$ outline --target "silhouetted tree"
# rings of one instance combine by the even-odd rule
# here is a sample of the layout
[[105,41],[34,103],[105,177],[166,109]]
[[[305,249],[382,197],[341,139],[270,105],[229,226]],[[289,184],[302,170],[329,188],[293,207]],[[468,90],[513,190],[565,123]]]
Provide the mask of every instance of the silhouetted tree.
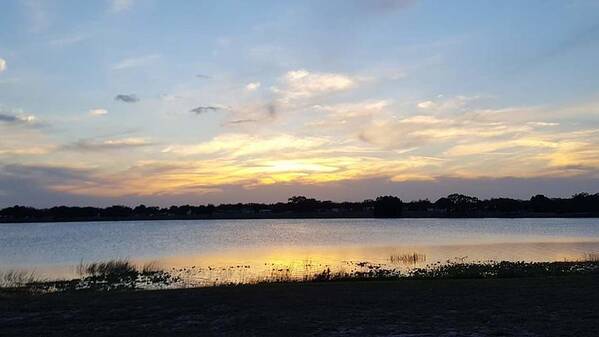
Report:
[[546,196],[542,195],[539,194],[534,196],[530,199],[530,203],[532,208],[535,212],[552,212],[556,211],[556,208],[554,203],[552,199],[547,198]]
[[397,217],[401,216],[403,204],[400,198],[392,196],[380,196],[375,200],[374,205],[374,217],[388,218]]

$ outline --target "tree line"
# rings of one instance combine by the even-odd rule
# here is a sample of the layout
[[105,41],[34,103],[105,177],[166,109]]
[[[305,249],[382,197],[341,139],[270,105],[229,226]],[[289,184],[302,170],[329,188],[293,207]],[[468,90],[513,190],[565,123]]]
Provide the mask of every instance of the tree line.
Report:
[[103,208],[92,207],[59,206],[48,208],[36,208],[17,205],[0,210],[0,222],[29,221],[121,220],[134,219],[180,219],[195,218],[199,219],[238,218],[327,217],[469,217],[502,216],[506,217],[531,216],[599,216],[599,194],[579,193],[569,198],[550,198],[543,195],[536,195],[527,200],[504,198],[493,198],[484,200],[461,194],[451,194],[433,202],[427,199],[405,202],[395,196],[383,196],[358,202],[335,202],[327,200],[319,200],[302,196],[292,196],[287,202],[267,203],[243,203],[212,205],[187,205],[163,207],[141,205],[134,207],[118,205]]

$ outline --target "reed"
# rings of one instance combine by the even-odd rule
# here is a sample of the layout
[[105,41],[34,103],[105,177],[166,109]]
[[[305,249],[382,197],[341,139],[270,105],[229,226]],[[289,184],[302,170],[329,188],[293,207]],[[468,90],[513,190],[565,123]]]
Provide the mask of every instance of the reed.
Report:
[[13,270],[9,270],[4,272],[0,272],[0,288],[17,288],[26,287],[31,285],[43,281],[32,271]]

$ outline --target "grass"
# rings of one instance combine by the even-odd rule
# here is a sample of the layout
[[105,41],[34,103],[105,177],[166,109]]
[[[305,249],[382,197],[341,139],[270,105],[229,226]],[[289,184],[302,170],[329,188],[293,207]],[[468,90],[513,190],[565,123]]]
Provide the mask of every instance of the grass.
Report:
[[77,270],[81,278],[78,286],[81,288],[86,288],[98,290],[133,289],[137,288],[142,285],[147,287],[158,286],[167,286],[178,280],[169,273],[163,270],[157,262],[151,262],[138,266],[126,259],[116,259],[103,262],[86,263],[82,262],[78,266]]
[[[442,263],[431,264],[424,267],[401,270],[388,265],[365,262],[357,262],[353,264],[355,268],[348,271],[344,269],[333,270],[325,266],[321,272],[310,272],[306,269],[305,274],[300,278],[289,268],[273,268],[269,275],[263,278],[245,279],[235,282],[221,279],[213,285],[224,285],[344,281],[366,281],[410,279],[489,279],[544,277],[575,275],[599,275],[599,254],[589,252],[582,261],[545,262],[529,262],[489,261],[468,263],[458,260],[453,260]],[[31,292],[48,292],[85,289],[105,291],[135,289],[156,289],[172,287],[190,287],[183,280],[184,275],[179,275],[174,271],[166,271],[155,261],[138,266],[126,259],[113,259],[115,260],[87,263],[81,262],[77,267],[79,278],[69,280],[49,281],[41,279],[31,272],[17,271],[8,271],[0,274],[0,288],[20,289]],[[415,253],[391,257],[391,262],[403,264],[410,264],[425,257]]]
[[88,263],[81,262],[76,268],[79,278],[64,280],[54,280],[50,281],[39,278],[34,272],[12,270],[0,273],[0,290],[6,290],[36,293],[44,293],[48,292],[81,290],[85,289],[106,291],[113,290],[136,289],[142,286],[146,288],[164,288],[179,280],[165,271],[155,261],[138,266],[126,259],[116,259],[107,261]]
[[82,261],[78,266],[77,270],[83,282],[91,288],[105,288],[108,290],[118,288],[135,288],[137,279],[140,274],[136,266],[126,259],[117,259],[104,262],[85,263]]
[[5,272],[0,272],[0,288],[16,288],[25,287],[31,284],[43,281],[33,272],[22,271],[16,270],[9,270]]
[[409,265],[415,265],[419,263],[426,262],[427,258],[425,254],[422,254],[414,252],[415,253],[403,254],[395,254],[390,256],[389,260],[391,263]]
[[584,256],[584,261],[599,262],[599,253],[595,252],[590,252],[592,253],[586,253]]

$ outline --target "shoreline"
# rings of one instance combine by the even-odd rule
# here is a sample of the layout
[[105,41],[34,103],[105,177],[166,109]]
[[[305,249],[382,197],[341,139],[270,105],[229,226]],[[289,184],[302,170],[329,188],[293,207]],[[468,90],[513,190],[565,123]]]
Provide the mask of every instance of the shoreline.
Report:
[[599,323],[599,274],[551,277],[500,279],[460,279],[316,282],[310,283],[280,283],[185,289],[103,292],[83,291],[38,295],[0,295],[0,325],[5,336],[53,336],[76,335],[105,336],[157,336],[162,335],[245,336],[419,336],[595,336]]
[[581,214],[577,213],[573,214],[541,214],[529,213],[531,214],[507,215],[490,214],[484,215],[467,215],[459,216],[455,215],[449,216],[432,215],[428,216],[419,216],[409,215],[397,217],[375,217],[371,215],[365,215],[347,216],[319,214],[314,215],[272,216],[223,216],[201,217],[192,216],[188,217],[126,217],[104,218],[86,218],[64,219],[24,219],[14,220],[0,219],[0,224],[39,223],[57,223],[80,222],[117,222],[140,221],[163,221],[206,220],[291,220],[314,219],[359,219],[380,220],[403,219],[599,219],[599,214]]

